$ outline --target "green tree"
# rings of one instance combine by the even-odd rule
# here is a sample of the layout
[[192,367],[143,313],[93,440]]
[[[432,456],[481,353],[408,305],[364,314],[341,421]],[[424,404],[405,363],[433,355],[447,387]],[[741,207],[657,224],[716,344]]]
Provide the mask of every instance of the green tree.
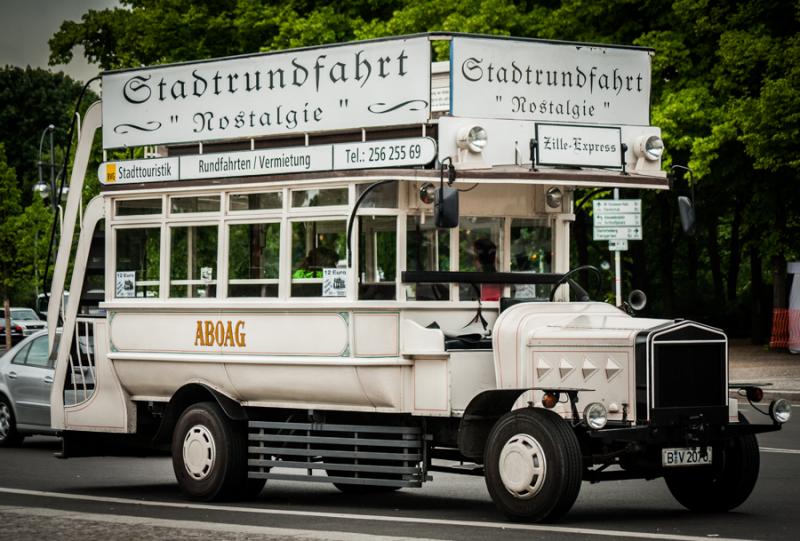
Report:
[[5,339],[6,347],[10,349],[10,316],[7,310],[13,300],[28,300],[36,286],[35,277],[44,265],[43,255],[46,248],[44,232],[49,224],[49,216],[41,201],[36,199],[31,206],[23,209],[15,171],[7,162],[4,145],[0,142],[0,296],[3,300],[6,335]]
[[[21,192],[21,202],[23,206],[29,205],[33,195],[32,188],[38,179],[39,145],[43,131],[50,124],[55,126],[54,134],[56,170],[60,169],[63,159],[66,136],[71,122],[75,102],[82,88],[81,84],[62,73],[54,73],[38,68],[6,66],[0,69],[0,141],[5,141],[8,163],[16,170]],[[49,163],[49,135],[43,142],[42,162]],[[89,104],[98,98],[91,91],[84,100],[81,115]],[[43,172],[44,179],[49,179],[49,167],[45,166]]]

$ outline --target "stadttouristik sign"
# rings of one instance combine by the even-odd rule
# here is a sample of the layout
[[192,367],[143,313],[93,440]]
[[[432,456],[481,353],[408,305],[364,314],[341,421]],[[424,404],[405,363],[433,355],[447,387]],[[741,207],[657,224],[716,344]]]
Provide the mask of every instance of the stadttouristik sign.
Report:
[[103,147],[110,148],[257,137],[277,134],[314,132],[328,130],[424,123],[430,116],[430,42],[423,36],[259,55],[107,73],[103,75]]
[[177,157],[105,162],[98,167],[98,178],[102,184],[128,184],[165,181],[283,174],[333,170],[361,169],[426,165],[436,157],[436,142],[428,137],[417,137],[400,139],[267,149],[234,152],[188,155]]
[[640,49],[600,47],[572,44],[454,36],[451,43],[451,112],[454,116],[522,120],[556,121],[562,123],[622,125],[648,125],[651,75],[650,51]]

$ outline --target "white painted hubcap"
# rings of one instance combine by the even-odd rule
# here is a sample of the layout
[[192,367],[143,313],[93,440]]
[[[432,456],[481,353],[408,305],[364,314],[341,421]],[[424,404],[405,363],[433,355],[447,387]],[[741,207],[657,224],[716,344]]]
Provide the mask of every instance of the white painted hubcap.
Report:
[[4,440],[8,435],[10,431],[11,425],[11,415],[10,411],[8,407],[4,402],[0,406],[0,440]]
[[504,486],[514,497],[521,499],[531,499],[541,490],[544,480],[546,471],[546,463],[544,453],[540,445],[534,438],[527,434],[517,434],[508,440],[501,451],[499,461],[499,473]]
[[190,476],[197,480],[202,480],[206,478],[213,468],[216,456],[215,442],[209,430],[204,425],[194,425],[187,433],[183,445],[183,459],[185,467]]

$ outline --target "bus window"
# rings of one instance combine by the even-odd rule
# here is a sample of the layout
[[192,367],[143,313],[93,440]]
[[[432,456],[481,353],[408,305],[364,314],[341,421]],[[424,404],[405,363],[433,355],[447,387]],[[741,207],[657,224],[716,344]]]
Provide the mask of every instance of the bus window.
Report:
[[291,195],[292,208],[330,206],[343,206],[348,204],[348,192],[347,188],[334,188],[330,189],[292,190]]
[[394,300],[396,296],[396,264],[397,218],[393,216],[364,216],[359,219],[359,299],[368,300]]
[[[551,273],[552,235],[552,230],[545,219],[512,219],[510,230],[511,259],[510,264],[512,272]],[[551,285],[519,284],[512,287],[511,297],[516,298],[549,298]]]
[[[127,272],[133,272],[133,277],[132,281],[129,275],[119,275],[115,286],[115,297],[120,298],[132,297],[141,298],[157,298],[159,294],[160,254],[160,247],[161,229],[155,225],[150,227],[120,228],[115,228],[116,244],[115,250],[116,256],[115,267],[116,273]],[[120,283],[121,280],[130,280],[130,283]]]
[[280,210],[283,206],[283,201],[282,192],[265,192],[263,193],[235,193],[230,195],[229,208],[230,212],[235,212],[253,210]]
[[[420,216],[409,216],[407,220],[406,259],[406,269],[412,271],[450,271],[450,231],[446,229],[436,229],[432,216],[422,224]],[[429,284],[419,283],[406,286],[406,299],[411,300],[429,301],[434,300],[450,300],[450,289],[448,284],[441,283]]]
[[146,215],[161,214],[162,210],[162,198],[154,198],[152,199],[143,199],[121,200],[115,201],[115,216],[119,217],[123,216]]
[[205,195],[201,196],[185,197],[170,197],[170,209],[172,214],[185,213],[194,213],[217,212],[220,210],[220,195]]
[[[394,209],[398,208],[398,182],[386,183],[375,188],[365,197],[360,206],[361,209],[371,208]],[[372,184],[359,184],[356,186],[357,192],[358,197]]]
[[[461,217],[459,227],[459,270],[467,272],[496,272],[502,270],[503,218],[469,217]],[[469,284],[460,284],[459,289],[459,300],[477,300],[480,294],[481,300],[499,300],[502,292],[502,285],[496,284],[488,284],[481,286]]]
[[280,240],[280,223],[233,224],[229,226],[229,238],[228,297],[277,297],[278,291]]
[[204,298],[216,296],[218,225],[202,225],[200,226],[171,226],[170,245],[170,297],[195,297]]
[[292,229],[291,248],[292,260],[291,295],[298,297],[320,297],[323,293],[323,269],[335,267],[346,264],[346,223],[343,219],[333,221],[296,221],[291,224]]

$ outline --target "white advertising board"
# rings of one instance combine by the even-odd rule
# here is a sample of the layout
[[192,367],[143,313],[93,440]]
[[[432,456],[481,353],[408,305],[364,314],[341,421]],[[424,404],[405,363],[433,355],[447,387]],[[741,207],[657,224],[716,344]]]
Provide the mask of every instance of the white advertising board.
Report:
[[321,146],[294,147],[214,154],[190,155],[180,157],[180,179],[221,178],[243,176],[279,174],[333,169],[330,145]]
[[412,138],[384,141],[334,144],[334,168],[337,170],[421,165],[429,163],[436,157],[436,145],[432,138]]
[[592,46],[562,43],[454,36],[451,42],[452,89],[451,112],[454,116],[551,121],[565,123],[623,125],[649,125],[651,58],[649,50]]
[[157,158],[144,160],[129,160],[101,163],[98,169],[98,177],[102,184],[133,183],[179,180],[179,158]]
[[535,138],[537,142],[536,153],[536,163],[540,165],[563,165],[583,167],[597,167],[617,169],[621,169],[622,165],[621,136],[621,129],[617,127],[602,127],[536,123]]
[[103,77],[103,148],[110,148],[257,137],[268,135],[366,127],[417,124],[427,122],[430,112],[430,41],[422,36],[256,55],[105,73]]
[[429,163],[435,158],[437,150],[435,141],[427,137],[420,137],[366,142],[342,143],[331,145],[320,145],[180,156],[181,157],[105,162],[98,167],[98,178],[102,184],[131,184],[144,182],[238,177],[324,171],[424,165]]

